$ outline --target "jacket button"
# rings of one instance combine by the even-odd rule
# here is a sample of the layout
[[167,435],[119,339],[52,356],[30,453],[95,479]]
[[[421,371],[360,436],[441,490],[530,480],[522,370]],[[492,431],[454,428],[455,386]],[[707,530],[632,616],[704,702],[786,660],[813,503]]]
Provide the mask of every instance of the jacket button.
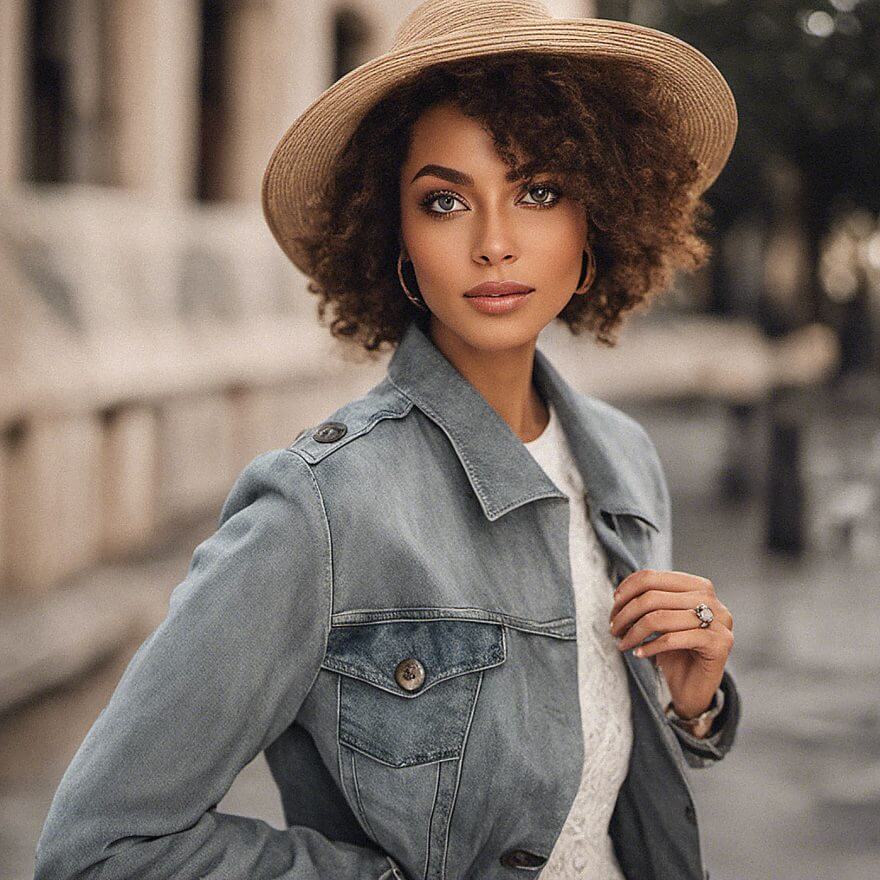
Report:
[[420,688],[424,682],[425,678],[425,670],[421,663],[415,658],[407,658],[399,662],[395,669],[395,679],[400,687],[408,691],[414,691]]
[[697,825],[697,819],[695,809],[692,803],[689,802],[685,808],[685,816],[692,824]]
[[318,427],[313,433],[313,438],[317,441],[323,443],[332,443],[342,438],[347,433],[347,427],[344,423],[338,422],[325,422]]
[[516,868],[524,870],[536,870],[540,868],[547,862],[547,858],[527,850],[516,848],[507,851],[500,856],[500,863],[506,867]]

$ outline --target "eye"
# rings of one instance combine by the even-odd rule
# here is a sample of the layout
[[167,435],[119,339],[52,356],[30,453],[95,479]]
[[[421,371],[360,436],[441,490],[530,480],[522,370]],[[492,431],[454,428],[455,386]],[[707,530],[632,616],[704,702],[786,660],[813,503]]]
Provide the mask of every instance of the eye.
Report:
[[[462,211],[453,209],[456,202],[465,206],[465,210],[469,210],[460,197],[450,190],[436,190],[428,193],[419,203],[422,210],[434,218],[443,219],[456,213],[462,213]],[[527,196],[533,193],[539,194],[530,201],[525,201],[521,203],[538,208],[551,208],[561,199],[562,191],[554,184],[546,183],[532,184],[526,191]],[[442,210],[434,210],[434,205],[438,206]]]
[[530,186],[527,191],[527,195],[536,192],[540,194],[537,201],[526,202],[526,204],[533,204],[539,207],[549,207],[557,203],[561,196],[561,192],[558,188],[547,183],[543,183]]
[[[421,207],[428,213],[435,216],[444,216],[456,212],[451,210],[452,204],[456,202],[462,203],[458,196],[449,191],[434,191],[427,194],[420,202]],[[438,211],[431,208],[434,203],[444,208],[449,208],[450,210],[442,210]]]

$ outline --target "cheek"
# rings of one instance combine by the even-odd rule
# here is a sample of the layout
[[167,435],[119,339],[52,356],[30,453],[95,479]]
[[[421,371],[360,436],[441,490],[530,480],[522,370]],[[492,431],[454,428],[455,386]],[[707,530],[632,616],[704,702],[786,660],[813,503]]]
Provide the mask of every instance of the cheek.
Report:
[[410,218],[402,217],[401,228],[410,258],[419,266],[419,272],[425,280],[436,276],[445,277],[451,263],[461,259],[462,254],[469,254],[469,245],[464,225],[453,221],[433,220],[423,215]]
[[545,223],[536,226],[536,240],[554,258],[552,264],[564,271],[572,260],[580,260],[587,233],[587,225],[582,209],[568,205],[559,207]]

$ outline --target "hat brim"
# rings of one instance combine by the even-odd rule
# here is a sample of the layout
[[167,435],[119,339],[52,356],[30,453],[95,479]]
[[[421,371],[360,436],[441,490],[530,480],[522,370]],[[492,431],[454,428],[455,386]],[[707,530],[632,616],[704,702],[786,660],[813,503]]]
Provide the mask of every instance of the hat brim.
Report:
[[392,88],[429,67],[447,61],[519,51],[540,54],[562,54],[638,61],[657,74],[657,100],[678,117],[682,136],[700,168],[696,194],[701,194],[715,181],[729,158],[738,126],[735,98],[722,74],[703,53],[677,37],[649,27],[615,20],[585,18],[520,24],[501,32],[462,32],[389,51],[352,70],[323,92],[287,129],[270,157],[262,182],[262,202],[265,219],[282,249],[301,272],[311,275],[307,254],[298,246],[297,239],[310,228],[310,219],[338,156],[370,108]]

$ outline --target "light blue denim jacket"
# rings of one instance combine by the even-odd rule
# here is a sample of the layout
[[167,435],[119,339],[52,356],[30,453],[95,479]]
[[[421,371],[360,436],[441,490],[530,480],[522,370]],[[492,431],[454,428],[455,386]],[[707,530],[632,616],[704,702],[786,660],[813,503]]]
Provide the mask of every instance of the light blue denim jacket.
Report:
[[[36,850],[36,880],[314,879],[499,880],[539,876],[565,821],[579,784],[584,751],[578,694],[575,611],[568,551],[568,501],[501,417],[439,351],[421,326],[411,323],[379,384],[282,449],[261,454],[242,471],[224,504],[217,531],[195,549],[186,578],[173,590],[167,617],[139,648],[60,781]],[[721,759],[733,743],[741,709],[729,669],[722,682],[725,701],[712,736],[702,741],[670,725],[661,711],[655,663],[626,652],[634,737],[628,775],[622,784],[609,830],[627,880],[705,880],[697,821],[687,772]],[[639,424],[609,404],[573,390],[538,347],[532,377],[541,396],[554,403],[584,479],[592,524],[608,555],[613,583],[639,568],[671,568],[670,498],[655,447]],[[288,827],[280,831],[260,820],[222,813],[215,809],[241,769],[263,750],[280,793]]]

